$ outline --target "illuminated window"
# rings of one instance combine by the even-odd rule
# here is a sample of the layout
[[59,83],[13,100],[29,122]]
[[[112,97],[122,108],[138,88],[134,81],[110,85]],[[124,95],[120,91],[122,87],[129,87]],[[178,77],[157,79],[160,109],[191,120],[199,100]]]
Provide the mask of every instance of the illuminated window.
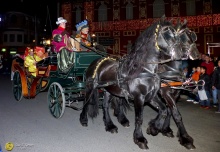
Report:
[[98,21],[107,21],[107,6],[103,3],[105,2],[101,2],[101,4],[99,8],[98,9]]
[[133,4],[129,2],[126,6],[126,19],[129,19],[127,20],[132,19],[133,19]]
[[153,4],[153,16],[154,18],[158,18],[162,17],[165,13],[165,4],[163,0],[155,0]]
[[195,16],[196,15],[195,10],[195,6],[196,8],[195,4],[195,0],[186,0],[186,12],[187,16]]

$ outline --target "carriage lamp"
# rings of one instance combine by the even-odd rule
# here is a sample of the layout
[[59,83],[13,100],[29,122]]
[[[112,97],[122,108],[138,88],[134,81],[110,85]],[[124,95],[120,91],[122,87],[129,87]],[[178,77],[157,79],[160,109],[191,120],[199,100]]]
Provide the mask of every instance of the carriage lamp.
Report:
[[96,45],[95,38],[96,36],[93,32],[91,40],[92,44],[92,47]]
[[49,39],[44,39],[43,38],[42,43],[44,46],[49,46],[51,44],[51,40]]

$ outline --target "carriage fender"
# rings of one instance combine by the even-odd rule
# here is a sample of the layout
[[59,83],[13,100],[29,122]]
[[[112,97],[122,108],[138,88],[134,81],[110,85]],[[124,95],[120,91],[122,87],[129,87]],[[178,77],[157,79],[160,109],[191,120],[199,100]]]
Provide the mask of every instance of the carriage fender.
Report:
[[26,77],[25,73],[21,67],[17,64],[15,65],[14,66],[15,71],[18,71],[20,74],[21,79],[22,91],[22,95],[27,98],[28,96],[28,89]]

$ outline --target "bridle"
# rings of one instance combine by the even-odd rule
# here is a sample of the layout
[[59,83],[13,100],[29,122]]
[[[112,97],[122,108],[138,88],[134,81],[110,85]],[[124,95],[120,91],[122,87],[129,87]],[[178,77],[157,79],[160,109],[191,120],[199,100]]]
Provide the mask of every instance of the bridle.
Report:
[[184,58],[185,60],[189,58],[192,59],[193,59],[192,54],[190,53],[192,53],[191,49],[193,48],[197,48],[196,47],[195,41],[197,40],[197,36],[196,36],[195,32],[192,31],[187,28],[183,28],[185,29],[177,29],[177,35],[179,38],[179,40],[182,46],[186,46],[188,48],[186,52],[186,58]]
[[[165,26],[161,27],[159,32],[159,27],[158,25],[155,31],[155,45],[157,49],[161,51],[164,55],[169,56],[170,56],[170,60],[169,61],[175,60],[175,59],[174,55],[178,53],[177,51],[173,51],[176,49],[174,47],[179,44],[179,42],[176,36],[177,35],[176,32],[175,28],[170,25]],[[181,50],[178,50],[181,57],[182,55]]]

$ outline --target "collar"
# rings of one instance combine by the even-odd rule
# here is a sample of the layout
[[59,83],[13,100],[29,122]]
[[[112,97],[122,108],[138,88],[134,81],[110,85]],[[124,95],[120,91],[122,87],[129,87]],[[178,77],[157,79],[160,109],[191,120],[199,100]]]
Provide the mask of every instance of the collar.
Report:
[[62,31],[63,31],[65,30],[66,29],[60,26],[58,26],[58,29]]

